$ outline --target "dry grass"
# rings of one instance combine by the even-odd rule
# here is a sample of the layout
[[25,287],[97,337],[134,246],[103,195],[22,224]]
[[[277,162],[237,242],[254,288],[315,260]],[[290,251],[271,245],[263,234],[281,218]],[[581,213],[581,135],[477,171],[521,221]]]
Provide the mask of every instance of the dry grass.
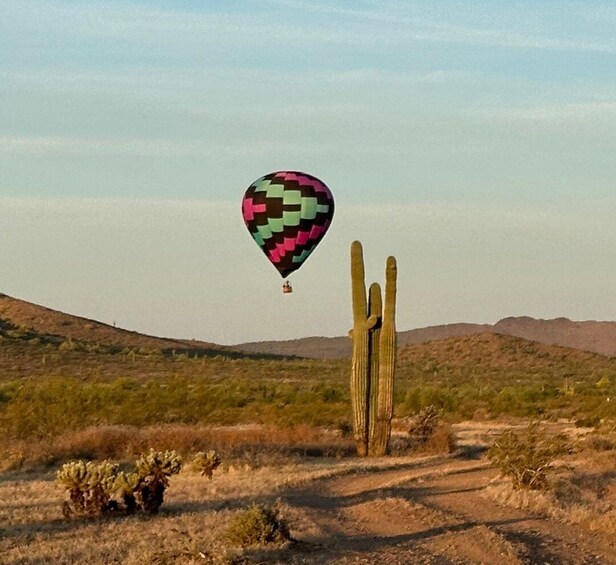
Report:
[[[212,482],[187,469],[173,479],[165,496],[165,502],[158,515],[70,520],[62,520],[61,508],[64,492],[54,481],[52,473],[13,475],[0,480],[0,499],[11,503],[0,505],[0,552],[3,564],[32,563],[70,563],[87,562],[92,565],[114,562],[130,564],[155,563],[217,563],[232,562],[243,555],[244,550],[228,546],[224,540],[226,528],[233,518],[252,503],[274,504],[281,488],[305,484],[311,481],[377,468],[390,469],[409,463],[409,458],[375,460],[350,459],[345,461],[327,460],[297,463],[293,461],[255,469],[240,465],[233,465],[214,475]],[[323,536],[303,509],[280,504],[281,516],[289,523],[292,537],[303,539]],[[284,562],[285,548],[274,550],[249,550],[252,559],[268,562],[275,554]]]
[[343,437],[337,432],[305,425],[288,428],[277,428],[272,426],[254,425],[219,427],[192,425],[161,425],[141,428],[129,426],[93,426],[81,431],[67,433],[60,436],[46,439],[14,440],[0,442],[0,470],[25,470],[54,465],[74,459],[110,459],[122,461],[130,461],[151,447],[161,450],[174,449],[186,456],[213,449],[219,453],[226,465],[240,462],[255,467],[270,464],[278,458],[310,456],[327,457],[348,455],[354,452],[352,438]]

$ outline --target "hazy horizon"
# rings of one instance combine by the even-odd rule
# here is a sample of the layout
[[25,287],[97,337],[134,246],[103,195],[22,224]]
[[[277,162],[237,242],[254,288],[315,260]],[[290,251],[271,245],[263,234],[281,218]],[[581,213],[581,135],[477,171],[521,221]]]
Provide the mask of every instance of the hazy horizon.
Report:
[[282,279],[254,243],[242,223],[239,202],[1,198],[0,205],[0,262],[4,267],[0,292],[64,311],[150,334],[201,339],[222,344],[323,335],[345,335],[351,326],[349,247],[354,238],[364,243],[367,282],[382,281],[386,256],[393,253],[399,262],[398,323],[399,330],[456,322],[491,323],[510,315],[527,315],[539,318],[616,319],[616,304],[609,300],[613,287],[613,257],[616,241],[611,210],[517,208],[505,210],[447,203],[382,205],[339,204],[334,224],[317,251],[291,279],[296,291],[290,296],[281,294]]
[[[440,2],[345,0],[323,3],[298,0],[229,1],[163,0],[115,0],[103,3],[61,0],[3,1],[0,38],[0,292],[137,331],[225,343],[347,333],[351,323],[348,248],[354,238],[364,242],[369,280],[382,280],[386,255],[395,254],[400,265],[398,326],[401,330],[453,322],[491,323],[510,315],[616,320],[613,288],[616,277],[616,158],[616,7],[610,2]],[[248,184],[272,170],[305,170],[329,184],[337,204],[332,227],[315,253],[291,279],[296,293],[283,297],[280,277],[247,234],[240,215],[240,200]]]

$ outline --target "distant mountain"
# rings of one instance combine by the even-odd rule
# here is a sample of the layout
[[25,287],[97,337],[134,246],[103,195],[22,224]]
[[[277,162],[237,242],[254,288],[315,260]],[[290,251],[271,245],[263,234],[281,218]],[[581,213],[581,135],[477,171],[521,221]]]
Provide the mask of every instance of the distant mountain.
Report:
[[616,322],[604,321],[573,321],[567,318],[559,318],[547,320],[528,317],[507,317],[494,324],[493,331],[498,333],[517,336],[547,344],[555,344],[598,353],[609,356],[616,356]]
[[[292,356],[322,359],[337,359],[349,357],[351,353],[351,340],[347,337],[312,337],[283,341],[265,341],[226,346],[200,341],[157,337],[123,329],[90,319],[64,313],[28,302],[0,294],[0,335],[9,333],[30,332],[28,339],[39,339],[45,342],[59,343],[68,340],[117,348],[136,348],[183,352],[200,355],[225,355],[237,357]],[[566,318],[545,320],[525,317],[507,317],[493,325],[483,324],[460,323],[428,327],[399,332],[399,346],[424,343],[456,337],[461,337],[489,333],[508,335],[542,343],[567,347],[616,357],[616,322],[602,321],[572,321]]]
[[[507,317],[493,325],[483,324],[460,323],[428,327],[399,332],[398,337],[400,346],[484,333],[494,333],[514,336],[546,344],[563,346],[610,356],[616,356],[616,322],[572,321],[566,318],[559,318],[548,320],[525,317]],[[310,337],[293,340],[254,342],[239,344],[233,347],[249,352],[299,356],[311,358],[328,359],[344,358],[351,356],[351,340],[346,337]]]

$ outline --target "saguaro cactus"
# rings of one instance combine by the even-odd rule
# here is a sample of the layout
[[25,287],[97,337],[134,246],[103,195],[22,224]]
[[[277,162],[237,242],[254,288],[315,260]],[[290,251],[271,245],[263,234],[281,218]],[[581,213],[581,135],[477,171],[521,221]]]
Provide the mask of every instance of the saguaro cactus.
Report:
[[396,346],[395,310],[397,267],[395,257],[387,258],[385,298],[384,311],[382,301],[380,284],[374,283],[370,286],[368,301],[366,296],[364,262],[361,243],[355,240],[351,246],[351,267],[354,328],[349,332],[353,340],[353,349],[351,379],[351,391],[354,435],[356,442],[358,455],[363,456],[369,455],[378,456],[386,454],[391,431],[391,420],[393,416],[393,384],[395,369]]
[[362,246],[360,242],[356,241],[351,244],[351,266],[353,313],[354,325],[352,331],[353,346],[351,380],[350,384],[353,415],[353,428],[358,454],[362,456],[368,455],[369,415],[367,410],[369,402],[370,357],[369,350],[370,344],[369,337],[369,330],[373,329],[379,319],[376,315],[369,316],[365,285],[365,276]]

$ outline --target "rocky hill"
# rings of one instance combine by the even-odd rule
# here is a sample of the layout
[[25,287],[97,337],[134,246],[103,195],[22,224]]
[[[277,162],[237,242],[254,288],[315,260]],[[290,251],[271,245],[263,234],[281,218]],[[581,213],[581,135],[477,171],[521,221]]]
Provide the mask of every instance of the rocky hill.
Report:
[[484,369],[495,370],[537,371],[547,369],[554,371],[562,366],[572,371],[581,367],[588,371],[608,368],[616,370],[616,357],[607,357],[599,354],[561,346],[549,345],[518,337],[490,332],[486,332],[466,336],[456,337],[416,344],[408,344],[399,348],[398,359],[400,366],[411,365],[425,370],[441,368],[472,367],[478,374]]
[[[564,346],[609,356],[616,356],[616,322],[572,321],[566,318],[559,318],[547,320],[524,317],[507,317],[493,325],[483,324],[460,323],[428,327],[398,332],[399,346],[416,343],[424,343],[436,340],[486,333],[494,333],[514,336],[550,345]],[[240,344],[233,347],[249,352],[299,356],[311,358],[332,359],[349,357],[351,353],[351,340],[346,337],[310,337],[293,340],[255,342]]]

